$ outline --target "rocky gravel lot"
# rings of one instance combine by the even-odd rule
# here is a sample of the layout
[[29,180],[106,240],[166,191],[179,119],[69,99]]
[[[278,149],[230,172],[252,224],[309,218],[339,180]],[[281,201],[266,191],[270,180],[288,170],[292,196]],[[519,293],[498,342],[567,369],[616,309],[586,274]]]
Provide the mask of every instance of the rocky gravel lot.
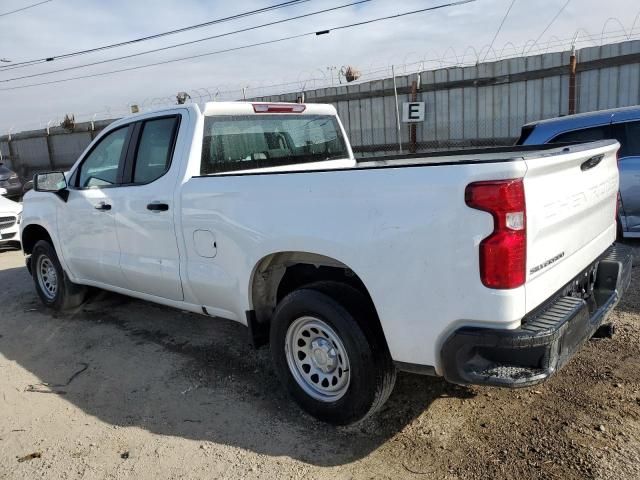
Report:
[[[280,389],[266,349],[255,351],[248,346],[245,328],[230,321],[217,321],[102,292],[96,294],[78,311],[58,316],[40,306],[20,252],[0,252],[0,479],[123,479],[198,478],[467,479],[640,479],[640,267],[635,267],[629,292],[610,318],[617,328],[614,338],[591,340],[569,365],[544,385],[520,390],[456,387],[436,378],[401,374],[392,397],[382,412],[360,426],[336,429],[320,423],[302,413]],[[640,266],[640,241],[633,244]]]

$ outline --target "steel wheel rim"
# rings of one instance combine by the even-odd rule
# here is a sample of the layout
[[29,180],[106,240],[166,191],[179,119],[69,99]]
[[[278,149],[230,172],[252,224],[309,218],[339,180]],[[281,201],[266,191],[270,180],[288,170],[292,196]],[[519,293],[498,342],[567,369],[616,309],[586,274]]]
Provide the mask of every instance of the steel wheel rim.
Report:
[[39,285],[42,292],[48,300],[54,300],[57,294],[58,280],[57,272],[51,260],[47,256],[43,255],[38,258],[36,269],[36,273]]
[[350,368],[349,359],[345,348],[338,334],[325,322],[316,317],[304,316],[293,321],[287,331],[285,342],[285,352],[288,365],[291,372],[298,385],[312,398],[325,402],[333,402],[343,397],[347,392],[350,382]]

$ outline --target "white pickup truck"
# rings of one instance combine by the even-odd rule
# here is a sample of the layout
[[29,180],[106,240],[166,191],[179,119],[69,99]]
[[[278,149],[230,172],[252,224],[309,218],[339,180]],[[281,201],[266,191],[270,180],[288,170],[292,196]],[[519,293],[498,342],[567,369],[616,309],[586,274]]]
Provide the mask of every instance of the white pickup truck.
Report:
[[630,282],[631,256],[625,247],[615,246],[618,176],[615,140],[578,145],[545,145],[356,160],[334,107],[326,105],[235,103],[180,106],[121,119],[102,131],[69,171],[37,174],[33,190],[25,196],[21,238],[38,295],[46,305],[58,309],[72,309],[83,302],[87,285],[210,316],[231,319],[246,325],[254,346],[269,343],[276,372],[297,402],[313,416],[337,424],[355,423],[379,409],[392,391],[397,370],[443,376],[449,382],[513,387],[533,385],[552,375],[596,330]]

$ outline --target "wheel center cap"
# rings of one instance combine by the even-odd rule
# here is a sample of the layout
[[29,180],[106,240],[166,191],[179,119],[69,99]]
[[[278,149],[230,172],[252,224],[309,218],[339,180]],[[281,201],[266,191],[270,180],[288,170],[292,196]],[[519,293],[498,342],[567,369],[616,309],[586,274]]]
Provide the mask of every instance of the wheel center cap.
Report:
[[320,349],[314,349],[313,354],[315,362],[320,366],[324,366],[328,363],[329,359],[327,354],[324,350]]
[[326,373],[333,371],[337,365],[337,353],[331,344],[325,339],[319,338],[312,341],[311,346],[311,352],[313,361],[319,369]]

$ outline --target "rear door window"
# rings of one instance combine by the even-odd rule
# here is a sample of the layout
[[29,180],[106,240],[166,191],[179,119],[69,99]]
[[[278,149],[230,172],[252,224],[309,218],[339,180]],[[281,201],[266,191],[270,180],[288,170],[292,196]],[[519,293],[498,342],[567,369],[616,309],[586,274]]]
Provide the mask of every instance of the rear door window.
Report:
[[142,124],[142,130],[138,144],[135,160],[135,164],[133,174],[133,183],[140,184],[144,184],[152,182],[164,175],[169,168],[173,153],[178,123],[178,116],[149,120]]

